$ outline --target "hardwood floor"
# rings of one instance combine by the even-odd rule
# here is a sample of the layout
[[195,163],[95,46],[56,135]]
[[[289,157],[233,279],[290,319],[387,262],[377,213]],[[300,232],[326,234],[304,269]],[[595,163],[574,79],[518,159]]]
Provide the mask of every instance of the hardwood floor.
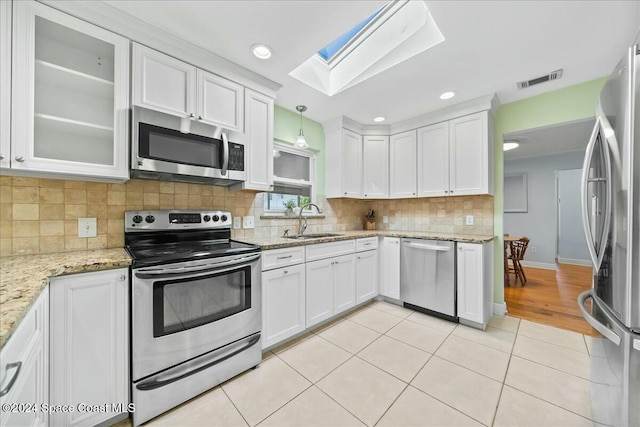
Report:
[[512,286],[505,286],[505,299],[509,315],[593,336],[600,335],[583,318],[578,308],[577,299],[578,295],[591,287],[592,267],[563,264],[558,264],[558,271],[524,267],[527,278],[527,284],[519,288],[513,286],[513,274],[510,275]]

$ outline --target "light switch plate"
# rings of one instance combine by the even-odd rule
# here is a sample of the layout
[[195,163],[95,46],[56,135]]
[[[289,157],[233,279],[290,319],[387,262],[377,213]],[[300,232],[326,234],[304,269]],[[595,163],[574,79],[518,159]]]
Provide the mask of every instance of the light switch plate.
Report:
[[233,217],[233,229],[240,229],[242,224],[242,218],[240,217]]
[[388,223],[388,216],[383,216],[383,223],[386,224]]
[[246,229],[253,229],[254,227],[254,216],[244,216],[243,219],[243,228]]
[[466,225],[470,226],[474,225],[474,216],[472,215],[467,215],[466,218]]
[[78,237],[84,238],[85,237],[97,237],[97,218],[78,218]]

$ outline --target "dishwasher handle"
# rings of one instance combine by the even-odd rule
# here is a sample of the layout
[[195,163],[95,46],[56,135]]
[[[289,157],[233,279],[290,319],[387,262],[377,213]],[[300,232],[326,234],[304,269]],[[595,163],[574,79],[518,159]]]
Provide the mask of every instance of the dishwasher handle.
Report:
[[446,252],[450,251],[450,247],[446,246],[442,246],[423,244],[419,244],[411,242],[406,242],[405,246],[412,248],[437,251]]

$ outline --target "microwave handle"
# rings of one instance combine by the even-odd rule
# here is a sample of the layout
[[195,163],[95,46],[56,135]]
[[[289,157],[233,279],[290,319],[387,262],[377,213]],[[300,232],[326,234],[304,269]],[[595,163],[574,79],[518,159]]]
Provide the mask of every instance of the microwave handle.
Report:
[[221,173],[222,175],[226,175],[228,170],[229,156],[229,144],[227,135],[224,133],[222,133],[223,149],[223,161]]

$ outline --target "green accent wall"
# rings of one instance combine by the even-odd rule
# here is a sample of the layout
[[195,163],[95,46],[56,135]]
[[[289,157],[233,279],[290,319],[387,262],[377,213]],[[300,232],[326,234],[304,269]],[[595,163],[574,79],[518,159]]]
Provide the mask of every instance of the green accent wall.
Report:
[[512,132],[543,127],[594,117],[597,98],[606,81],[606,77],[509,103],[501,106],[496,115],[494,123],[495,146],[494,169],[495,177],[494,200],[494,234],[496,234],[494,260],[494,271],[495,279],[494,302],[500,303],[504,302],[503,263],[503,153],[502,147],[504,135]]
[[[325,195],[325,139],[324,130],[322,124],[307,118],[303,114],[302,125],[305,137],[311,149],[316,150],[316,179],[317,187],[316,191],[318,195]],[[300,115],[297,111],[292,111],[276,105],[274,113],[274,139],[293,144],[298,136],[300,127]]]

